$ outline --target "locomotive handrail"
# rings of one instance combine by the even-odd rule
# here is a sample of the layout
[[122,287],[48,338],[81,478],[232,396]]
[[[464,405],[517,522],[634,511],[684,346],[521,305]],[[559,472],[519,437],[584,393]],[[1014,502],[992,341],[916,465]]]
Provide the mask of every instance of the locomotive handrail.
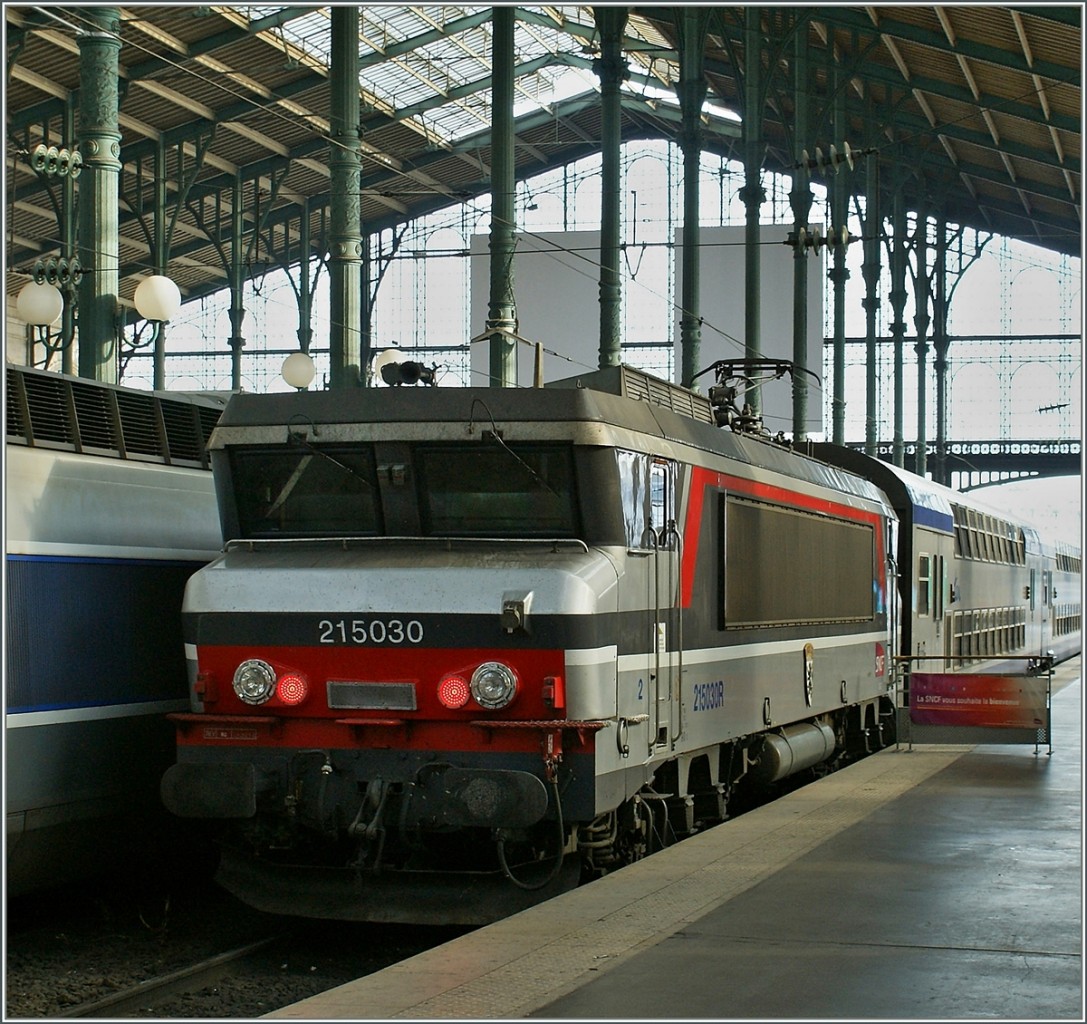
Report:
[[[682,692],[684,638],[683,637],[683,538],[674,519],[670,519],[663,532],[664,536],[673,535],[676,539],[676,558],[677,574],[675,604],[677,612],[677,668],[675,680],[678,691]],[[675,749],[676,741],[684,735],[683,702],[681,698],[675,704],[677,720],[671,739],[671,748]],[[670,704],[669,712],[671,717],[672,708]]]
[[210,713],[177,712],[165,714],[165,718],[182,726],[201,725],[221,725],[276,726],[282,724],[282,719],[273,716],[259,715],[229,715]]
[[[1053,658],[1052,652],[1042,655],[1008,655],[1002,654],[994,655],[984,658],[973,656],[969,660],[988,661],[1023,661],[1052,662]],[[894,655],[893,660],[897,662],[906,662],[928,660],[953,661],[964,660],[964,655]]]
[[494,720],[480,719],[469,721],[470,725],[484,728],[497,729],[564,729],[595,732],[605,728],[612,724],[609,720],[572,720],[568,719],[548,720]]
[[565,538],[454,536],[367,535],[363,536],[305,537],[234,538],[225,543],[223,550],[227,552],[240,548],[254,549],[258,547],[295,544],[339,546],[345,547],[357,543],[388,543],[392,542],[450,544],[454,542],[517,545],[551,545],[568,544],[580,547],[585,553],[589,553],[591,549],[587,542],[579,538]]
[[392,728],[402,727],[409,724],[409,720],[401,718],[385,718],[365,719],[364,718],[343,718],[335,719],[335,724],[353,727],[369,727]]
[[661,662],[660,641],[657,632],[660,622],[660,538],[655,530],[650,526],[647,531],[653,542],[653,601],[654,605],[653,628],[653,642],[654,662],[652,707],[654,716],[654,728],[647,734],[648,748],[647,753],[651,755],[661,728],[660,713]]

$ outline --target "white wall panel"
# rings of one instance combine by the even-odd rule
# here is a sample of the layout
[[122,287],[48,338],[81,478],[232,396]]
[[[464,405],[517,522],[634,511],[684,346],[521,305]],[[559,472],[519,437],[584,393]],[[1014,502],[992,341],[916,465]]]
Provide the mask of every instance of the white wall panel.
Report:
[[[745,310],[746,306],[744,226],[730,227],[702,228],[700,232],[700,313],[703,319],[698,370],[718,360],[745,357]],[[761,353],[762,357],[793,360],[793,247],[783,244],[791,228],[787,225],[763,225],[760,230]],[[807,367],[822,376],[823,282],[822,258],[809,254],[807,289]],[[788,378],[766,385],[762,390],[762,410],[765,424],[772,432],[792,430],[792,387]],[[674,244],[678,262],[674,327],[676,380],[681,372],[679,298],[682,294],[682,260],[678,258],[682,235],[677,231]],[[822,396],[809,377],[807,431],[821,432]],[[711,373],[696,382],[704,392],[714,379]]]

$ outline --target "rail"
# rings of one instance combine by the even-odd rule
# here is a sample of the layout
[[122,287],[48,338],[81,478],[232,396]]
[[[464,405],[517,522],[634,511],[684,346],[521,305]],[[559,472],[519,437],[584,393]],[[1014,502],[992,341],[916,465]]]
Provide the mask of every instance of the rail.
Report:
[[246,959],[262,951],[279,940],[282,936],[272,936],[218,955],[158,977],[146,980],[136,985],[68,1009],[57,1015],[64,1018],[117,1018],[129,1015],[135,1015],[177,995],[201,990],[214,984],[238,969]]

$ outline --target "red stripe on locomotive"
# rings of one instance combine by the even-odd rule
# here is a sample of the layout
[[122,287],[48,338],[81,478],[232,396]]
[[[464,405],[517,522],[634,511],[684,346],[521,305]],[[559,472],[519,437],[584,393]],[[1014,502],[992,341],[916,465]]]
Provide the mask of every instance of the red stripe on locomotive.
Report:
[[690,607],[692,600],[706,491],[711,488],[806,511],[819,513],[871,526],[874,532],[876,549],[874,570],[883,599],[880,606],[884,608],[886,592],[884,538],[879,515],[820,497],[812,496],[778,486],[750,480],[710,470],[700,466],[692,466],[690,491],[683,533],[682,591],[681,599],[683,607]]
[[[562,650],[414,649],[347,648],[218,646],[200,648],[197,692],[205,704],[202,714],[171,716],[179,727],[179,746],[243,745],[322,748],[393,747],[415,750],[450,750],[483,747],[494,752],[538,752],[541,730],[566,718],[564,688],[565,658]],[[470,679],[476,668],[489,661],[502,661],[518,676],[518,693],[510,704],[496,713],[470,700],[460,709],[444,706],[438,696],[439,685],[451,675]],[[303,703],[288,705],[273,697],[256,707],[244,703],[233,691],[232,681],[236,666],[255,656],[269,663],[279,677],[288,672],[304,678],[310,693]],[[346,686],[412,686],[416,708],[329,708],[326,685],[331,682]],[[565,743],[570,752],[592,750],[591,732],[580,736],[575,730]]]

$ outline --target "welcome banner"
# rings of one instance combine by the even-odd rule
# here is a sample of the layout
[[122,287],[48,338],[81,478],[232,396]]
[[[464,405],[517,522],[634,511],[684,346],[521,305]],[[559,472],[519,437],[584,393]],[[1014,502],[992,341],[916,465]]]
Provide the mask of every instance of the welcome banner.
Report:
[[913,673],[910,678],[910,718],[915,725],[976,726],[991,728],[1045,728],[1047,721],[1047,680],[1040,677],[975,674]]

